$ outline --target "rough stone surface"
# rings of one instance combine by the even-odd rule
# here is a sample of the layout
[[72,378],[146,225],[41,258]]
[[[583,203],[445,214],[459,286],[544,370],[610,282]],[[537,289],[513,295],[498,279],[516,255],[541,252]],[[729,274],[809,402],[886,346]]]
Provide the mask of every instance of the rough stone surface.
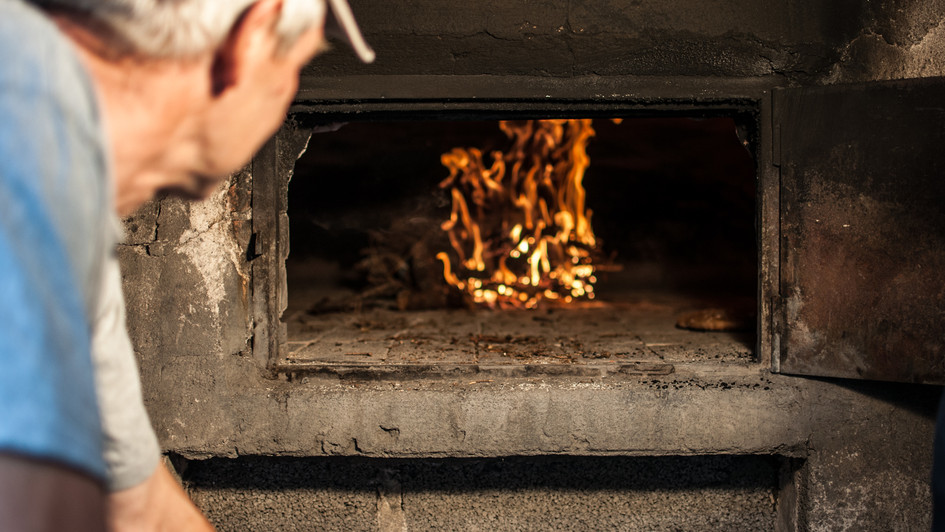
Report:
[[[123,269],[125,294],[128,302],[128,327],[135,345],[145,390],[166,390],[213,389],[220,372],[209,369],[230,357],[239,357],[247,352],[251,336],[251,318],[249,314],[249,273],[243,257],[246,248],[249,213],[244,195],[248,193],[249,174],[241,171],[225,183],[205,203],[187,203],[173,199],[158,200],[147,205],[126,222],[127,237],[118,250]],[[199,394],[146,393],[152,421],[157,427],[175,427],[186,430],[177,414],[199,405]],[[197,359],[205,365],[202,371],[185,361]]]
[[413,0],[386,6],[355,0],[351,3],[368,39],[379,53],[375,64],[361,65],[341,44],[309,65],[304,75],[311,78],[345,75],[517,75],[563,78],[590,75],[757,77],[777,77],[781,83],[833,83],[945,75],[945,4],[940,0],[885,0],[874,2],[819,2],[815,0],[782,0],[777,2],[623,1],[530,2],[502,4]]
[[941,388],[848,381],[813,381],[811,385],[812,397],[812,422],[815,428],[809,441],[811,451],[804,471],[800,472],[808,500],[798,521],[809,530],[927,530],[931,529],[930,486],[931,446],[937,401]]
[[840,49],[840,59],[826,78],[829,82],[848,82],[940,76],[945,75],[945,1],[902,0],[894,1],[888,0],[869,4],[859,34]]
[[510,3],[415,0],[382,6],[362,0],[351,5],[379,57],[374,65],[360,65],[342,46],[310,65],[309,75],[362,74],[521,74],[543,76],[569,76],[595,74],[754,76],[779,75],[806,77],[822,72],[836,59],[839,48],[855,36],[862,6],[859,2],[848,1],[826,4],[812,0],[799,0],[761,3],[749,1],[703,2],[692,0],[656,1],[547,1]]

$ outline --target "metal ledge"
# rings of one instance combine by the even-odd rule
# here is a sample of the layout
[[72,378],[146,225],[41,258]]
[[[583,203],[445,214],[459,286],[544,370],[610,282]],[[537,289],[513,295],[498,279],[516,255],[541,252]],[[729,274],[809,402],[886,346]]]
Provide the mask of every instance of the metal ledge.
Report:
[[470,112],[481,118],[491,117],[490,111],[508,117],[510,113],[551,115],[557,113],[577,113],[600,112],[600,104],[607,103],[607,116],[623,113],[651,113],[687,115],[713,113],[712,105],[730,114],[733,108],[754,108],[767,91],[784,81],[776,77],[727,79],[714,77],[679,76],[675,77],[595,76],[560,78],[525,76],[378,75],[374,76],[308,77],[301,79],[299,92],[289,114],[347,114],[397,112]]

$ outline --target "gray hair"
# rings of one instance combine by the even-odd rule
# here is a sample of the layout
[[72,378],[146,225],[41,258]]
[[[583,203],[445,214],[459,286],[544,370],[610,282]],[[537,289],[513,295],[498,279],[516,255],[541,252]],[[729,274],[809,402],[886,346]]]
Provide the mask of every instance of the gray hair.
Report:
[[[187,57],[215,48],[222,43],[242,15],[256,0],[29,0],[44,9],[75,14],[106,31],[109,46],[112,52],[154,58]],[[324,21],[326,6],[324,0],[283,0],[282,14],[277,29],[283,46],[290,44],[306,30]]]

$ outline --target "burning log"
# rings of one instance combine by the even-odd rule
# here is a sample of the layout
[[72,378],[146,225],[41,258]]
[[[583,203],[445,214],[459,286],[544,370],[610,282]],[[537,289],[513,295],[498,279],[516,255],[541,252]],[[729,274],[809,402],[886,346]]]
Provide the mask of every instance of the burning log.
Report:
[[448,283],[480,304],[500,308],[536,308],[543,303],[568,303],[579,298],[594,299],[593,285],[596,281],[594,260],[599,254],[599,244],[591,227],[591,211],[585,207],[585,192],[582,182],[589,160],[585,146],[594,133],[590,119],[576,120],[554,120],[502,121],[500,127],[513,143],[508,150],[491,152],[491,163],[487,164],[481,151],[475,148],[456,148],[442,156],[441,161],[451,173],[439,186],[450,191],[452,206],[450,218],[440,226],[448,235],[453,253],[441,252],[436,255],[443,264],[444,277]]
[[434,252],[444,239],[441,232],[430,230],[436,227],[434,220],[424,217],[412,217],[396,221],[392,227],[385,231],[374,231],[371,235],[372,246],[364,250],[365,257],[355,265],[355,270],[363,276],[368,286],[358,297],[360,303],[390,299],[394,299],[399,310],[416,310],[432,308],[441,308],[448,305],[449,296],[440,276]]

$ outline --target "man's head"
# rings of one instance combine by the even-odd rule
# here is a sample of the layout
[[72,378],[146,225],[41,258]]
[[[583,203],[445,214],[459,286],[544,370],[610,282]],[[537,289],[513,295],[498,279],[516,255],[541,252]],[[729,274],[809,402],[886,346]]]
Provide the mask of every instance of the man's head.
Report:
[[[132,55],[155,59],[179,58],[198,55],[223,43],[237,22],[257,0],[34,0],[36,4],[45,9],[78,19],[99,31],[111,53],[118,55]],[[277,30],[280,37],[288,45],[306,30],[322,24],[326,8],[323,0],[283,0]]]
[[300,69],[324,46],[325,21],[339,28],[364,61],[373,61],[373,51],[363,42],[345,0],[289,0],[31,0],[53,16],[78,47],[89,68],[101,98],[116,177],[116,200],[119,211],[125,215],[159,191],[175,192],[192,198],[208,194],[219,180],[242,166],[280,125],[297,87]]

